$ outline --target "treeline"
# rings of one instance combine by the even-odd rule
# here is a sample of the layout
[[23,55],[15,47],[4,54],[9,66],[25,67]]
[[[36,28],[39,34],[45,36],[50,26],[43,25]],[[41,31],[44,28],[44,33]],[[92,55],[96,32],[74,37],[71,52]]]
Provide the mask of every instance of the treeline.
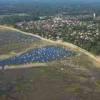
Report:
[[14,25],[18,22],[25,21],[35,20],[39,20],[39,17],[37,16],[28,15],[22,16],[17,15],[13,15],[11,16],[6,16],[2,18],[0,18],[0,24]]

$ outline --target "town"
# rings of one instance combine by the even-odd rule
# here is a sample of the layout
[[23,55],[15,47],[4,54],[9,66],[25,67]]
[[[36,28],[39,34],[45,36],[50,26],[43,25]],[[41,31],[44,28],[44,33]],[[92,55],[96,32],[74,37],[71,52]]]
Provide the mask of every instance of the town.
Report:
[[[39,20],[33,21],[35,20],[26,21],[16,22],[14,26],[19,29],[28,32],[32,32],[30,33],[36,34],[45,38],[53,40],[58,40],[70,42],[83,48],[94,53],[94,54],[98,54],[100,52],[99,45],[97,41],[99,41],[100,39],[100,22],[99,24],[100,17],[95,15],[97,14],[95,13],[91,14],[77,15],[69,15],[65,13],[61,14],[58,14],[54,16],[41,16],[40,15]],[[93,49],[96,48],[96,51]]]

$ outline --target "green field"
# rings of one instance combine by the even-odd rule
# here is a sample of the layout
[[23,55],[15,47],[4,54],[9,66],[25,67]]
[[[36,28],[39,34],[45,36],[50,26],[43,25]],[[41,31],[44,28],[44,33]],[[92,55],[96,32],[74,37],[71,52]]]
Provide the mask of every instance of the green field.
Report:
[[44,66],[39,66],[35,67],[35,66],[32,68],[12,69],[4,71],[5,72],[0,71],[0,100],[23,100],[64,100],[68,99],[69,100],[73,100],[72,98],[74,98],[74,100],[98,100],[100,99],[100,77],[100,68],[96,68],[91,61],[91,60],[84,56],[84,59],[82,59],[83,57],[78,58],[74,58],[66,60],[56,62],[48,63],[48,65],[43,67]]

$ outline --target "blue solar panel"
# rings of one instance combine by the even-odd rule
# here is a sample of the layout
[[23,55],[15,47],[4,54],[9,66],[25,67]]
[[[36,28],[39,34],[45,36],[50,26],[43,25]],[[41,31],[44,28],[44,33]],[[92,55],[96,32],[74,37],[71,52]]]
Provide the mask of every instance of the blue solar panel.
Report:
[[4,60],[0,61],[0,66],[11,65],[17,65],[31,63],[35,63],[33,62],[37,63],[35,62],[43,63],[52,61],[57,60],[63,59],[67,57],[73,56],[74,52],[71,51],[60,47],[52,46],[48,46],[40,48],[39,48],[32,50],[29,51],[19,56],[14,57]]

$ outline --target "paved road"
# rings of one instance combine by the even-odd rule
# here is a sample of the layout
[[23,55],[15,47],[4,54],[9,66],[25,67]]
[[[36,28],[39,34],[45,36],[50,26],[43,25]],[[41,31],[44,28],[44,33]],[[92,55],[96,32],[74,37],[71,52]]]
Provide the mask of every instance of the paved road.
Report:
[[13,69],[19,69],[22,68],[20,69],[25,68],[30,68],[34,67],[32,68],[37,67],[46,67],[48,65],[45,63],[35,63],[33,64],[28,64],[24,65],[12,66],[3,66],[5,67],[0,66],[0,70],[4,70]]

